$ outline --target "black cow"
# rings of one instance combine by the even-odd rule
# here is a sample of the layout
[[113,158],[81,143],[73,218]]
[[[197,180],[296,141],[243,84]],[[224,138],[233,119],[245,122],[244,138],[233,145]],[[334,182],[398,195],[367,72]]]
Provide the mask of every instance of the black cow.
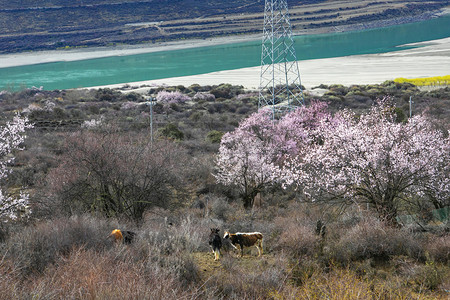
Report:
[[220,257],[220,250],[222,246],[222,240],[219,234],[220,229],[215,228],[211,228],[211,232],[209,238],[209,245],[211,245],[213,253],[214,253],[214,260],[217,261]]

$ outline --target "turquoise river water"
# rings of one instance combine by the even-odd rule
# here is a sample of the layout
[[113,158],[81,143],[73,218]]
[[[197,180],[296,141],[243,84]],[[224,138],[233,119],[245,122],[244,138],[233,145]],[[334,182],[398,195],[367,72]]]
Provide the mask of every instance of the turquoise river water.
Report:
[[[260,64],[260,54],[261,50],[260,41],[237,43],[169,51],[158,52],[125,56],[118,56],[67,62],[58,62],[6,68],[0,68],[0,90],[5,89],[12,90],[25,87],[42,86],[47,90],[76,88],[175,77],[257,66]],[[295,36],[295,46],[298,60],[305,60],[363,54],[381,53],[400,50],[399,46],[406,44],[450,37],[450,14],[441,17],[425,21],[367,30],[315,35]]]

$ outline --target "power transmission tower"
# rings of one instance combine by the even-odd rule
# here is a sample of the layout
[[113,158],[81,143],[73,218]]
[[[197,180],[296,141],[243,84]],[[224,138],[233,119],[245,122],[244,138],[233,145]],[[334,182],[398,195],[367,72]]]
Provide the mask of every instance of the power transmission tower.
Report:
[[259,108],[270,106],[274,116],[283,112],[292,110],[304,104],[303,94],[301,86],[300,74],[295,51],[291,25],[289,15],[287,0],[265,0],[264,24],[262,44],[261,67],[259,93]]

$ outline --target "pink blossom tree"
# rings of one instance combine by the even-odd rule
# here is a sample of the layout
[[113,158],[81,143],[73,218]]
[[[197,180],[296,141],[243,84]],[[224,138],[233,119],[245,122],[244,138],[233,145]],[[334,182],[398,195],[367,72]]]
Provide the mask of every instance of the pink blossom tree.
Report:
[[[15,116],[11,122],[7,122],[5,126],[0,129],[0,180],[6,179],[11,170],[7,167],[13,162],[14,159],[11,155],[14,150],[20,149],[20,145],[25,139],[24,133],[26,129],[31,127],[26,118],[20,118],[19,116]],[[4,192],[0,187],[0,220],[6,221],[10,220],[14,220],[18,218],[20,214],[24,215],[30,212],[28,208],[28,195],[24,193],[20,193],[20,196],[16,197],[10,196],[4,193]]]
[[284,167],[284,177],[285,183],[304,187],[305,193],[319,195],[322,199],[333,200],[347,200],[353,203],[368,203],[376,210],[380,217],[395,224],[400,203],[404,204],[416,195],[422,197],[430,193],[438,205],[448,204],[450,192],[450,181],[449,177],[450,153],[449,138],[439,131],[434,129],[430,121],[423,116],[417,116],[411,119],[405,124],[395,122],[394,110],[383,101],[381,105],[373,107],[369,113],[361,115],[359,119],[351,111],[344,111],[339,114],[340,121],[324,123],[320,128],[322,139],[320,143],[310,143],[308,148],[299,155],[294,156]]
[[237,186],[243,201],[244,207],[248,208],[252,207],[255,196],[265,188],[274,184],[281,183],[281,171],[286,159],[299,154],[306,144],[317,139],[317,129],[325,120],[332,121],[331,115],[326,110],[327,104],[319,102],[315,102],[307,107],[302,107],[287,115],[279,120],[273,119],[270,110],[261,110],[243,121],[235,131],[225,134],[222,139],[217,160],[217,171],[215,175],[218,182],[227,185]]
[[322,140],[321,131],[321,127],[327,124],[335,123],[337,121],[328,110],[328,106],[325,102],[313,101],[310,105],[301,107],[283,116],[277,124],[275,132],[273,134],[276,141],[277,145],[281,151],[280,154],[285,159],[305,150],[307,145],[319,142]]
[[255,197],[264,187],[272,183],[276,180],[275,173],[277,153],[273,144],[272,134],[274,125],[271,120],[271,113],[267,110],[260,110],[241,122],[240,126],[234,131],[225,134],[222,138],[216,163],[216,170],[215,177],[218,182],[227,185],[232,185],[237,186],[245,208],[251,208]]
[[187,101],[190,101],[191,99],[190,97],[178,91],[169,92],[167,91],[161,91],[156,95],[156,100],[159,102],[171,104],[174,103],[183,103]]

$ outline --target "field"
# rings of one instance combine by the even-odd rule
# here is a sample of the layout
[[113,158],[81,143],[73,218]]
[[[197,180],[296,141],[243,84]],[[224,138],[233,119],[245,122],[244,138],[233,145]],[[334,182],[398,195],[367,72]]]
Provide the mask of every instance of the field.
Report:
[[[225,227],[238,228],[238,224],[254,217],[253,227],[264,232],[266,239],[266,253],[261,257],[247,251],[242,258],[224,251],[220,261],[214,261],[207,244],[207,234],[212,223],[197,209],[183,210],[183,217],[177,218],[167,212],[159,211],[162,217],[149,217],[139,229],[114,221],[88,217],[60,218],[38,224],[15,234],[2,245],[2,259],[0,263],[2,299],[59,299],[63,298],[90,299],[285,299],[448,299],[448,237],[410,233],[385,227],[369,216],[347,214],[344,219],[328,224],[329,236],[323,241],[314,234],[315,218],[322,216],[317,211],[296,205],[289,205],[284,209],[261,210],[234,218],[215,220]],[[130,246],[117,246],[103,237],[117,226],[135,229],[139,238]],[[175,225],[167,226],[163,217],[166,213]],[[394,244],[381,250],[378,243]],[[217,217],[217,211],[212,210],[210,217]],[[236,208],[232,205],[225,208],[232,210]]]
[[446,86],[450,85],[450,75],[446,76],[441,76],[422,78],[411,78],[413,79],[399,78],[398,78],[393,81],[400,83],[404,83],[406,82],[411,83],[417,86],[438,86],[438,87],[442,86]]
[[[107,89],[45,91],[37,89],[27,89],[17,92],[3,91],[0,95],[0,113],[9,121],[18,111],[28,117],[35,127],[27,131],[22,151],[14,151],[15,161],[10,165],[12,172],[2,179],[2,187],[9,195],[18,196],[22,186],[29,195],[31,213],[26,217],[0,223],[0,299],[337,299],[447,299],[450,287],[449,274],[450,244],[448,225],[448,209],[436,218],[426,201],[417,206],[399,205],[400,220],[414,220],[395,227],[381,220],[369,206],[305,201],[300,191],[274,186],[265,190],[252,209],[244,209],[237,187],[218,183],[212,175],[216,170],[216,160],[222,136],[238,127],[240,123],[257,109],[257,94],[238,86],[223,84],[212,86],[191,86],[153,87],[144,95]],[[368,111],[376,100],[390,94],[395,104],[396,123],[407,123],[410,96],[414,97],[414,114],[426,113],[433,121],[434,128],[445,132],[450,122],[450,91],[448,87],[426,92],[411,84],[388,81],[382,84],[344,86],[340,85],[316,86],[322,96],[305,95],[307,105],[317,100],[327,102],[332,113],[349,109],[360,115]],[[208,235],[212,227],[233,231],[261,231],[264,235],[264,254],[258,258],[256,249],[248,248],[240,258],[225,240],[220,261],[215,261],[208,244]],[[118,245],[106,236],[116,227],[138,233],[131,245]],[[157,95],[158,102],[152,108],[154,139],[150,144],[150,110],[146,99],[147,95]],[[319,220],[327,225],[323,234],[316,229]],[[173,95],[184,101],[174,101]]]
[[[3,0],[0,3],[0,25],[3,30],[0,34],[0,53],[8,53],[35,50],[56,49],[127,44],[154,43],[177,40],[198,39],[221,36],[259,34],[262,30],[264,1],[164,1],[152,0],[116,1],[112,0],[98,1],[78,1],[68,6],[64,1],[52,0],[40,2],[38,7],[31,1],[14,2]],[[289,1],[292,26],[295,34],[314,33],[370,28],[429,19],[448,5],[448,1],[441,0],[427,1],[405,1],[401,0],[383,1],[360,1],[356,2],[340,0],[330,1],[297,1]]]

